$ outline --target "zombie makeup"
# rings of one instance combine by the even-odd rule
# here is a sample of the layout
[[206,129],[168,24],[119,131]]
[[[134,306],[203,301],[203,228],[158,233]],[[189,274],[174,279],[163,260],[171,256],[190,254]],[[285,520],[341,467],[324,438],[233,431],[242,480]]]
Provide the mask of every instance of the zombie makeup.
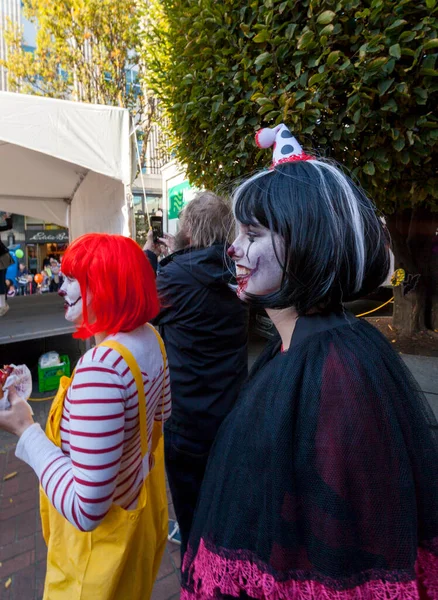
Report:
[[280,289],[283,276],[283,269],[279,261],[283,259],[284,253],[283,242],[281,237],[262,226],[243,225],[239,223],[239,235],[228,250],[228,254],[236,264],[236,277],[238,285],[237,294],[241,299],[245,299],[246,294],[257,295],[267,295]]
[[67,321],[79,324],[82,322],[83,316],[83,303],[80,286],[78,280],[66,277],[66,278],[58,294],[64,299],[65,317]]

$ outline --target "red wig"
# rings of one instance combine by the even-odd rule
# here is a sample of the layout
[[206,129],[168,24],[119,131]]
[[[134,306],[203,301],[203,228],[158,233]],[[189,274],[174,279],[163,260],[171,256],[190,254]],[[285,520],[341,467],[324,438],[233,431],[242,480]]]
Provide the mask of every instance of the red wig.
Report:
[[[155,317],[160,312],[154,272],[146,256],[137,243],[131,239],[123,236],[98,233],[90,233],[77,238],[68,248],[62,260],[62,273],[68,277],[75,279],[79,282],[83,301],[83,321],[73,337],[86,339],[98,333],[113,334],[132,331]],[[87,294],[91,294],[91,307],[94,322],[90,322],[86,302]]]

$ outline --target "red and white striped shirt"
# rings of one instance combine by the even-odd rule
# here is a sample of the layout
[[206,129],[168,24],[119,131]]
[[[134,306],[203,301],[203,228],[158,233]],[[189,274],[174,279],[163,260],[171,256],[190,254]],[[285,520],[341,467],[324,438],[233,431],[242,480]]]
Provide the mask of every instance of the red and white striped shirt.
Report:
[[[37,424],[24,431],[17,446],[16,455],[32,466],[39,477],[42,486],[51,502],[61,514],[80,530],[89,531],[95,528],[103,519],[113,503],[128,509],[135,509],[143,479],[139,424],[138,397],[135,381],[125,361],[115,350],[105,347],[96,347],[85,354],[80,360],[65,400],[61,424],[61,449],[51,443]],[[147,405],[148,436],[150,445],[154,420],[167,420],[171,410],[169,373],[167,364],[163,365],[159,344],[153,331],[146,326],[129,333],[121,333],[106,339],[113,339],[127,347],[135,357],[142,373]]]

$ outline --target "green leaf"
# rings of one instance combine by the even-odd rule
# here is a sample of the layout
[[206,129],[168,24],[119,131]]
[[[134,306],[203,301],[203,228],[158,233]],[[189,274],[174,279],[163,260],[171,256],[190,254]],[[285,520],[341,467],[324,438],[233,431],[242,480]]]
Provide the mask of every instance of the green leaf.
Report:
[[339,65],[339,70],[342,71],[346,69],[350,66],[351,62],[348,58],[340,67]]
[[218,113],[219,109],[221,105],[221,103],[219,100],[218,102],[214,102],[212,105],[212,113],[213,115],[217,113]]
[[363,172],[367,174],[368,175],[373,176],[375,173],[375,167],[373,162],[371,161],[370,161],[366,163],[363,168]]
[[383,81],[379,82],[378,87],[377,85],[379,92],[380,96],[384,95],[389,89],[393,83],[394,83],[395,79],[388,79]]
[[427,102],[428,94],[426,90],[422,88],[416,87],[413,91],[416,97],[417,104],[421,105],[425,105]]
[[274,106],[272,103],[270,103],[263,106],[262,105],[258,111],[257,111],[259,115],[263,115],[273,110]]
[[415,39],[416,35],[417,35],[416,32],[408,31],[404,31],[406,32],[402,32],[399,38],[400,42],[401,42],[407,43]]
[[386,102],[384,106],[382,106],[381,110],[383,111],[387,111],[396,112],[398,108],[398,106],[394,99],[392,98],[387,102]]
[[389,54],[395,58],[398,59],[402,58],[401,57],[401,49],[399,43],[392,45],[389,50]]
[[270,98],[262,97],[258,97],[256,100],[257,104],[258,104],[261,106],[267,105],[268,104],[272,104],[272,100]]
[[279,14],[282,14],[287,7],[288,3],[288,1],[286,0],[279,5],[278,10]]
[[436,0],[426,0],[426,4],[427,8],[432,9],[434,9],[436,5]]
[[423,49],[426,50],[438,47],[438,38],[428,40],[423,46]]
[[313,41],[314,35],[312,31],[307,31],[302,34],[298,40],[297,45],[297,49],[300,50],[302,49],[305,50],[309,44]]
[[285,32],[285,36],[287,40],[291,40],[297,27],[297,24],[293,23],[290,23],[287,27]]
[[339,51],[332,51],[328,56],[326,62],[327,65],[330,66],[334,65],[339,59],[341,54],[342,53],[338,50]]
[[266,121],[270,121],[273,119],[275,119],[280,116],[281,112],[277,110],[273,110],[264,116],[264,120]]
[[317,23],[320,25],[326,25],[332,22],[335,17],[336,17],[336,13],[330,10],[326,10],[319,15],[317,19]]
[[391,143],[396,151],[399,152],[405,147],[405,142],[403,138],[401,137]]
[[333,24],[329,24],[322,29],[319,34],[322,37],[331,35],[334,29],[334,28]]
[[410,157],[409,152],[407,152],[406,150],[402,152],[400,156],[401,162],[405,165],[407,165],[410,161]]
[[237,124],[239,127],[242,126],[246,119],[245,115],[244,117],[240,117],[237,121]]
[[260,31],[253,39],[253,42],[258,43],[263,43],[270,39],[270,31],[269,31],[265,29],[265,30]]
[[309,79],[308,84],[310,87],[317,83],[321,81],[325,78],[325,73],[316,73]]
[[437,77],[438,75],[438,70],[427,68],[422,68],[420,72],[421,74],[426,76]]
[[300,86],[304,87],[307,85],[309,73],[306,71],[300,76],[299,81]]
[[256,66],[260,67],[261,66],[262,66],[271,60],[271,53],[269,52],[264,52],[257,57],[254,62]]
[[409,56],[415,58],[416,54],[412,49],[406,47],[402,47],[401,50],[402,57],[403,56]]
[[396,19],[388,28],[387,26],[386,31],[391,31],[403,25],[407,24],[407,21],[403,19]]
[[382,67],[386,64],[388,59],[385,57],[380,57],[373,60],[366,65],[366,70],[369,71],[374,71],[381,70]]

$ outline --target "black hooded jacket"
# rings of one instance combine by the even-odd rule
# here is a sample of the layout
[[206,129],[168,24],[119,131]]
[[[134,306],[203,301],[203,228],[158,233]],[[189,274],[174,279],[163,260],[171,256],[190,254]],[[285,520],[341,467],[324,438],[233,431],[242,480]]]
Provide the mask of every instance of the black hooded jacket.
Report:
[[172,254],[161,261],[157,274],[157,287],[163,309],[153,323],[159,326],[167,350],[171,381],[172,415],[167,425],[169,429],[189,438],[203,440],[213,440],[220,425],[235,403],[239,390],[247,376],[247,346],[248,310],[228,284],[235,278],[233,273],[225,262],[225,248],[221,243],[207,248],[197,249],[190,248]]

